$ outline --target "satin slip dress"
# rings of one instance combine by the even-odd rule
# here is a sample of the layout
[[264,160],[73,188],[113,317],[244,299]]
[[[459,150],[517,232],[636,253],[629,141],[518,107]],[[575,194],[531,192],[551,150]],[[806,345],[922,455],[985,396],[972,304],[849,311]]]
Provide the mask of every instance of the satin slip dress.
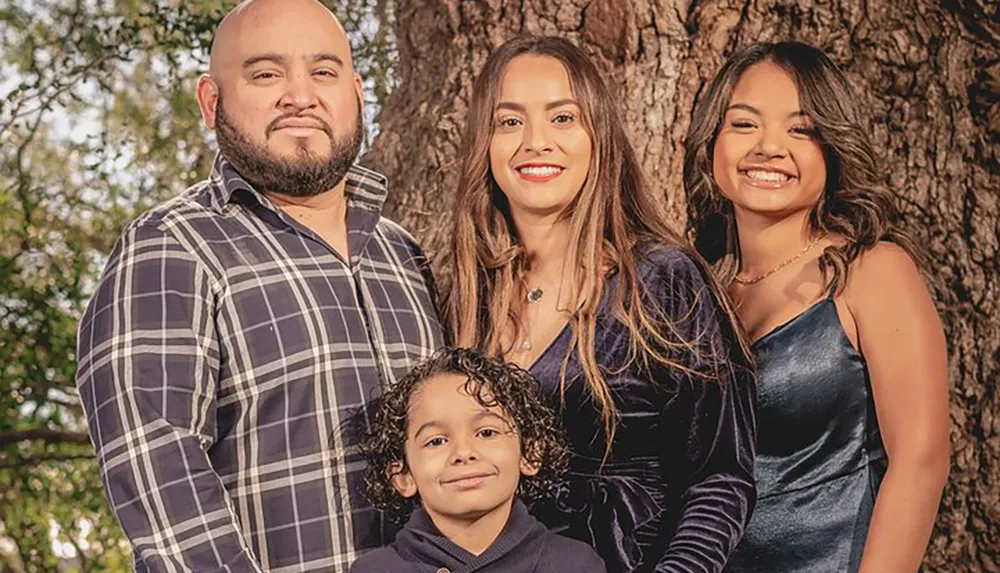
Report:
[[758,438],[755,477],[759,497],[749,525],[726,570],[731,573],[830,573],[857,572],[878,490],[888,462],[879,430],[866,362],[843,330],[833,298],[826,297],[757,341],[752,347],[757,361],[758,404],[757,409]]

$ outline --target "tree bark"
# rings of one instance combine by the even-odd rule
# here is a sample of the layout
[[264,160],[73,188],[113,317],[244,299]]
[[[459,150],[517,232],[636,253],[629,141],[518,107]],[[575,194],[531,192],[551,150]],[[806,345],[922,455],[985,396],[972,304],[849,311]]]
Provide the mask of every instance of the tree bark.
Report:
[[890,0],[750,1],[622,0],[396,0],[399,86],[383,107],[380,134],[364,161],[390,178],[391,190],[386,213],[415,233],[430,253],[440,252],[450,229],[449,209],[457,177],[460,135],[475,76],[490,50],[519,33],[558,34],[581,44],[606,73],[621,102],[623,114],[645,170],[663,191],[663,200],[678,229],[683,227],[684,200],[681,176],[683,144],[694,100],[728,54],[752,41],[801,40],[822,47],[846,72],[870,118],[877,149],[882,150],[886,179],[901,197],[907,225],[929,252],[928,280],[948,335],[950,359],[953,467],[924,567],[931,572],[1000,572],[1000,398],[994,385],[1000,376],[1000,258],[1000,157],[1000,30],[996,5],[982,0]]

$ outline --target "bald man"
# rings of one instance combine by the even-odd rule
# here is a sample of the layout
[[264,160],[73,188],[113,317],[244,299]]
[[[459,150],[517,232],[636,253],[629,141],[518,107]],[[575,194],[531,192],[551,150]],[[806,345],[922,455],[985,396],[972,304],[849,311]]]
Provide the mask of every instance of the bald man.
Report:
[[354,165],[362,139],[362,84],[352,66],[349,42],[338,20],[314,0],[253,0],[242,3],[221,22],[212,48],[210,74],[201,78],[196,91],[205,123],[216,132],[220,152],[209,178],[141,217],[125,228],[80,325],[77,380],[110,503],[132,544],[136,572],[344,571],[366,549],[382,545],[387,532],[376,512],[363,500],[362,463],[346,421],[383,385],[390,384],[441,344],[442,336],[423,255],[411,235],[379,215],[387,189],[384,177]]

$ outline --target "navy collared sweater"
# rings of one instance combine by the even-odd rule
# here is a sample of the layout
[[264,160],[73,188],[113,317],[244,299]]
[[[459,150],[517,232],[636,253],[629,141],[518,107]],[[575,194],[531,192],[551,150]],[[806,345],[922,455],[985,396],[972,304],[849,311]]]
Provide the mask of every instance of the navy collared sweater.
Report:
[[416,510],[391,545],[363,555],[350,569],[350,573],[550,573],[562,572],[583,573],[606,573],[604,563],[592,548],[578,541],[554,534],[532,516],[520,500],[515,500],[506,526],[500,536],[481,555],[474,555],[443,536],[423,509]]

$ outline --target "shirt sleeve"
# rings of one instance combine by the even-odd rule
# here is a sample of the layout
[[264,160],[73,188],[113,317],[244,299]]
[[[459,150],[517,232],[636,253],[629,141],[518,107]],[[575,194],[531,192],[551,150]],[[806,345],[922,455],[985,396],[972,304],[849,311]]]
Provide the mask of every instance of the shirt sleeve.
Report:
[[153,572],[261,572],[240,531],[231,500],[206,453],[215,440],[216,393],[220,359],[214,316],[215,287],[206,270],[171,233],[148,221],[131,225],[116,245],[82,320],[79,333],[77,382],[108,500],[133,548],[137,569]]
[[669,369],[678,387],[678,398],[670,404],[663,418],[675,421],[666,425],[685,436],[682,459],[663,460],[662,467],[671,474],[665,477],[681,493],[675,534],[655,567],[657,573],[720,573],[743,534],[756,500],[754,469],[756,431],[754,415],[756,390],[749,362],[742,356],[732,323],[721,311],[697,263],[686,256],[680,256],[659,269],[657,290],[673,324],[679,346],[670,353],[678,365]]

